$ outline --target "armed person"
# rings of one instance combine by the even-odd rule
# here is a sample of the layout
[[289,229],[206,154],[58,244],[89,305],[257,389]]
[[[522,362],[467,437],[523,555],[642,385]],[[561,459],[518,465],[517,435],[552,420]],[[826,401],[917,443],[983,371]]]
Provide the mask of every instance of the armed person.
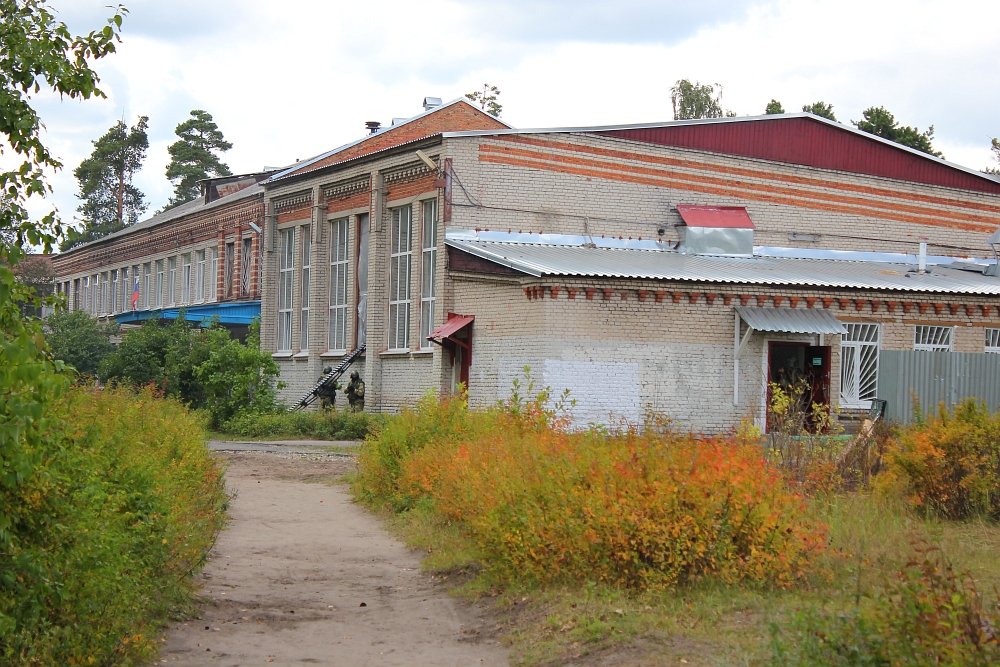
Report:
[[345,391],[352,411],[364,411],[365,382],[361,380],[358,370],[351,373],[351,379]]
[[[327,411],[335,407],[336,394],[337,390],[341,388],[340,384],[336,382],[330,382],[319,389],[318,394],[321,401],[321,410]],[[323,368],[323,374],[320,379],[333,371],[331,367]]]

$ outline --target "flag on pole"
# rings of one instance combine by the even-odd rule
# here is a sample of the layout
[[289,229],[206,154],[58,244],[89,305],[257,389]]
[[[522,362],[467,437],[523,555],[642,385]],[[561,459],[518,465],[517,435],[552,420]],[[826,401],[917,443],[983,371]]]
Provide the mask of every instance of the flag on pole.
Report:
[[134,283],[134,288],[131,300],[132,309],[135,310],[137,309],[137,304],[139,296],[139,281],[137,277]]

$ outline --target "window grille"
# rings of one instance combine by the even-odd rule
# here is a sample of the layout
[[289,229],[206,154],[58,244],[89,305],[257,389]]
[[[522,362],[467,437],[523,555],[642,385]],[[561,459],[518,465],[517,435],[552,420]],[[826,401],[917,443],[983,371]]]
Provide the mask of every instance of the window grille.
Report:
[[170,257],[168,260],[168,283],[166,287],[167,291],[167,304],[171,306],[175,305],[177,278],[177,257]]
[[192,266],[190,253],[186,253],[182,257],[181,286],[181,303],[186,304],[190,303],[191,299]]
[[985,331],[985,351],[989,353],[996,353],[1000,354],[1000,328],[987,328]]
[[391,232],[390,255],[388,345],[389,350],[409,349],[410,298],[412,211],[410,205],[391,210]]
[[235,256],[235,243],[226,243],[225,248],[224,271],[225,271],[224,280],[224,295],[227,297],[232,297],[233,287]]
[[278,332],[277,351],[291,351],[292,337],[292,310],[293,288],[293,254],[294,228],[280,231],[279,263]]
[[915,325],[914,350],[921,351],[951,351],[953,346],[953,327],[919,325]]
[[156,277],[155,292],[156,290],[155,304],[157,308],[162,308],[164,302],[163,298],[165,286],[164,260],[158,260],[156,263]]
[[203,301],[205,297],[205,283],[206,261],[206,250],[201,250],[196,252],[196,273],[194,293],[196,301]]
[[301,226],[301,279],[300,308],[300,350],[309,350],[309,316],[310,294],[311,244],[311,225]]
[[347,313],[348,253],[348,217],[332,221],[330,239],[330,276],[329,333],[328,346],[330,350],[346,351]]
[[251,286],[251,276],[253,259],[252,254],[252,238],[244,238],[242,241],[241,264],[240,283],[240,291],[242,295],[249,295]]
[[210,274],[206,284],[206,298],[214,302],[218,297],[218,254],[216,248],[210,248],[208,252],[211,260],[210,265]]
[[841,346],[841,403],[847,407],[870,407],[871,401],[876,398],[879,355],[880,331],[879,325],[874,323],[844,323],[848,333],[842,335]]
[[438,235],[436,213],[436,200],[428,200],[423,202],[422,213],[422,257],[421,282],[420,348],[433,347],[427,338],[433,329],[436,284],[437,242]]
[[109,283],[109,289],[108,314],[113,314],[117,312],[118,302],[118,270],[113,270],[110,272]]

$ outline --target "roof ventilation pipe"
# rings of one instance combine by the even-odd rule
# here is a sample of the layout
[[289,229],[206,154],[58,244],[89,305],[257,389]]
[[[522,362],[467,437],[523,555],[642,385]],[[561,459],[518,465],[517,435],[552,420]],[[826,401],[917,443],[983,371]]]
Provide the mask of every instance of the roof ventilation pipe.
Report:
[[678,226],[679,242],[679,252],[687,254],[736,256],[748,257],[753,256],[754,226],[744,207],[702,206],[678,205],[677,210],[684,223]]
[[918,271],[921,273],[926,273],[927,255],[927,237],[921,235],[919,244],[918,267]]
[[379,131],[381,127],[381,123],[378,121],[366,121],[365,125],[368,130],[370,134],[375,134]]
[[423,107],[425,112],[442,105],[442,99],[437,97],[425,97],[423,101]]

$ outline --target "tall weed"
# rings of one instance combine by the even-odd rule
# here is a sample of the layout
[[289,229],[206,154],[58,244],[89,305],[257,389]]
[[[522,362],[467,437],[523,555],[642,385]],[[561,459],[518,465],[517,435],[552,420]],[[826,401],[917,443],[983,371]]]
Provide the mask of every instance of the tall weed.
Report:
[[403,511],[425,498],[445,517],[462,523],[486,553],[486,564],[496,575],[538,580],[593,580],[626,587],[658,588],[709,576],[728,581],[744,580],[789,585],[809,571],[814,556],[825,549],[826,526],[811,517],[809,507],[786,486],[783,475],[764,461],[759,447],[724,438],[701,440],[666,429],[573,432],[563,428],[566,421],[547,405],[544,391],[540,398],[526,403],[518,401],[483,411],[468,410],[462,400],[426,398],[415,408],[392,420],[362,447],[355,490],[362,499]]
[[191,579],[224,523],[225,498],[221,468],[205,448],[203,432],[179,402],[156,397],[149,388],[137,394],[122,390],[99,391],[75,388],[53,407],[48,436],[38,447],[44,464],[15,488],[3,490],[3,503],[12,516],[11,537],[0,575],[0,662],[6,665],[73,665],[144,664],[155,651],[155,639],[167,615],[186,604]]

